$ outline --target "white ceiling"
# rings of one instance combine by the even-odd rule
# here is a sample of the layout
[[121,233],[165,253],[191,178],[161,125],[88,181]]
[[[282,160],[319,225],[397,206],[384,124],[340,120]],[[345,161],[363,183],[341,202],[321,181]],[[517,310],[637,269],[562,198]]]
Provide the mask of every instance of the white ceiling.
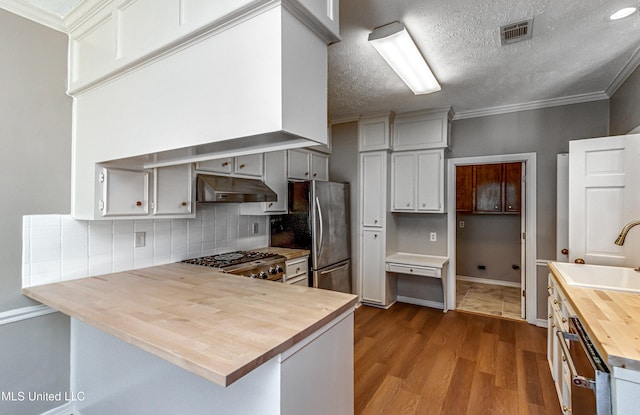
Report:
[[[638,0],[356,0],[340,0],[341,41],[329,46],[329,117],[334,120],[364,114],[383,111],[405,112],[414,110],[452,106],[459,117],[491,112],[500,112],[529,107],[603,99],[611,95],[640,61],[640,17],[638,13],[618,21],[610,21],[608,17],[613,11],[629,5],[638,6]],[[405,24],[442,86],[442,91],[427,95],[414,96],[366,40],[372,28],[397,20]],[[534,17],[532,40],[503,47],[500,43],[499,26]],[[28,3],[62,19],[83,0],[0,0],[0,3]]]

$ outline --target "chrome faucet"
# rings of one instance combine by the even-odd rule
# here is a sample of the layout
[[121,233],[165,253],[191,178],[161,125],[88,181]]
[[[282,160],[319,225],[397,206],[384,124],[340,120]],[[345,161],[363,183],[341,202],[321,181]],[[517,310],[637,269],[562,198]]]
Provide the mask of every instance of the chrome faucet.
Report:
[[630,222],[623,227],[620,234],[616,240],[615,239],[615,244],[620,246],[624,245],[624,244],[627,234],[631,228],[635,227],[636,225],[640,225],[640,220],[637,220]]

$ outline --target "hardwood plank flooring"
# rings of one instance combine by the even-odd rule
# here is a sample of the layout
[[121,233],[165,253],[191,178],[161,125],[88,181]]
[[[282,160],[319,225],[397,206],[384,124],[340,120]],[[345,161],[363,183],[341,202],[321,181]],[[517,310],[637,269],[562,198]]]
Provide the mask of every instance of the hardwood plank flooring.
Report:
[[501,414],[508,415],[560,415],[561,411],[546,359],[546,330],[522,322],[454,311],[443,313],[439,310],[407,304],[397,303],[387,310],[362,305],[355,313],[355,415],[362,415],[477,415]]

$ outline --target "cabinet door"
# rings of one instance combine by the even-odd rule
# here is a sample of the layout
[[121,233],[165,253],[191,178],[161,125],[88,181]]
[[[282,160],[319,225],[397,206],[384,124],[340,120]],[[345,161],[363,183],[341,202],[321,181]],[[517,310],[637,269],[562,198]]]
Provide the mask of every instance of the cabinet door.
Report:
[[419,211],[432,212],[444,212],[444,205],[443,201],[444,195],[444,177],[443,179],[444,167],[443,161],[444,153],[442,150],[418,153],[417,159],[418,167],[418,204],[417,208]]
[[502,164],[484,164],[474,166],[475,202],[475,211],[485,213],[491,212],[498,213],[502,212]]
[[103,198],[101,202],[101,208],[103,216],[136,216],[147,215],[149,212],[149,203],[148,199],[149,191],[149,173],[145,171],[135,171],[106,168],[102,171],[103,177]]
[[387,150],[391,148],[391,141],[390,126],[391,114],[384,114],[386,115],[362,118],[359,123],[359,151]]
[[386,174],[387,156],[386,152],[377,152],[373,153],[365,153],[361,154],[361,166],[362,170],[361,179],[361,192],[362,209],[361,213],[363,226],[382,227],[385,211],[386,189]]
[[217,173],[228,174],[232,173],[233,169],[233,158],[231,157],[226,158],[211,160],[204,161],[197,163],[196,169],[200,170]]
[[292,179],[309,180],[310,166],[310,159],[309,152],[304,150],[299,150],[296,149],[292,150],[288,150],[288,177]]
[[286,213],[287,209],[288,187],[288,183],[286,169],[286,150],[271,152],[265,153],[265,162],[264,181],[277,195],[277,201],[273,202],[265,202],[265,206],[264,211],[273,213],[277,212]]
[[191,164],[163,167],[154,169],[154,192],[153,215],[190,215],[193,211],[193,170]]
[[414,211],[416,208],[416,184],[418,179],[417,164],[417,158],[415,153],[394,153],[392,156],[393,211]]
[[473,165],[468,166],[456,166],[456,210],[459,212],[473,212]]
[[366,302],[370,302],[380,304],[384,304],[386,295],[385,291],[386,277],[384,266],[384,244],[382,231],[375,229],[365,229],[362,233],[360,266],[361,270],[362,300]]
[[400,114],[394,119],[394,126],[393,147],[394,151],[418,150],[448,147],[448,119],[449,109],[438,111],[428,111],[420,113]]
[[234,173],[236,174],[253,176],[258,177],[262,177],[263,173],[263,153],[253,154],[249,155],[239,156],[235,158],[235,164]]
[[328,181],[328,167],[329,157],[323,154],[319,154],[311,152],[310,154],[311,172],[311,178],[317,180]]
[[520,213],[521,207],[522,162],[515,163],[503,163],[504,187],[504,213]]

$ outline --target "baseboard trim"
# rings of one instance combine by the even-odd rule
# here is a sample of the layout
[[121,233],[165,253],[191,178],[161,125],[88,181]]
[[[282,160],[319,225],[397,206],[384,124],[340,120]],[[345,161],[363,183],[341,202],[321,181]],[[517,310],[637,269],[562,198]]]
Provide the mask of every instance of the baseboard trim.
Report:
[[458,275],[457,274],[456,279],[458,280],[470,282],[474,282],[484,284],[495,285],[520,288],[522,283],[518,282],[514,282],[491,279],[473,277]]
[[69,402],[65,404],[60,406],[59,406],[41,414],[42,415],[83,415],[74,408],[72,403],[70,402]]
[[544,319],[537,319],[536,322],[536,326],[544,328],[548,328],[548,321]]
[[398,302],[429,307],[434,308],[440,309],[444,309],[444,305],[442,302],[438,302],[405,296],[398,296],[397,299]]
[[13,309],[0,313],[0,326],[16,322],[49,314],[56,312],[57,310],[51,308],[45,305],[38,305],[36,306],[31,306]]

